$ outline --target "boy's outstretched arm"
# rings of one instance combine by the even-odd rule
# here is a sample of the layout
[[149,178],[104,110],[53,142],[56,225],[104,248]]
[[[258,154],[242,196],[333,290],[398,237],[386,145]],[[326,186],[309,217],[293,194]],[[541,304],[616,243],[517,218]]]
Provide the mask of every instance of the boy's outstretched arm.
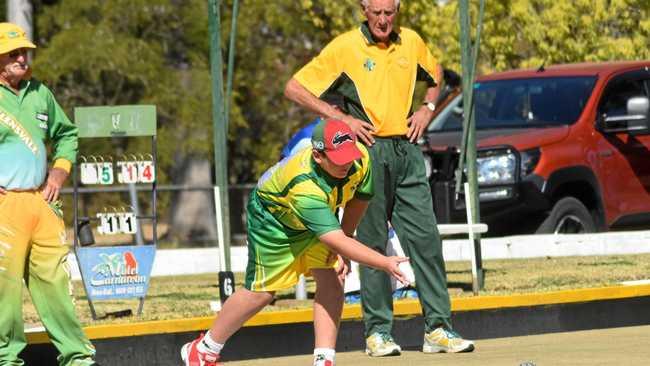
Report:
[[341,230],[336,230],[325,233],[319,237],[320,241],[337,253],[347,258],[368,266],[383,270],[407,286],[409,282],[398,267],[399,263],[408,261],[408,257],[401,257],[393,256],[387,257],[371,249],[354,239],[349,237]]

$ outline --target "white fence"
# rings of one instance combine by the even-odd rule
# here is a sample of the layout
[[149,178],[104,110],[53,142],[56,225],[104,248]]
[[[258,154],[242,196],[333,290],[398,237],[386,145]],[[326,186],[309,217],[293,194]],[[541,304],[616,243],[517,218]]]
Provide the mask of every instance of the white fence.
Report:
[[[514,236],[499,238],[489,238],[481,240],[482,255],[483,260],[494,259],[602,255],[650,253],[650,231],[633,231],[631,232],[617,232],[593,234],[567,235],[536,235]],[[180,249],[158,250],[152,271],[152,276],[181,275],[190,274],[215,273],[219,271],[219,254],[217,248],[205,248],[203,249]],[[469,261],[471,249],[467,239],[452,239],[443,241],[443,248],[444,256],[447,261]],[[231,269],[236,272],[244,272],[247,261],[247,247],[231,247]],[[74,254],[70,254],[69,259],[73,279],[80,279],[78,267]]]

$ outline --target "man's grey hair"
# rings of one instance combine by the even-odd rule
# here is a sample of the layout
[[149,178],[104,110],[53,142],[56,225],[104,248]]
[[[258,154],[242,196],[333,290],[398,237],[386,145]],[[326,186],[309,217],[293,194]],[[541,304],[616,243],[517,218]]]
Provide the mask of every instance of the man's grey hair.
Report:
[[[362,7],[366,8],[369,4],[369,1],[371,0],[361,0],[360,2],[362,6]],[[400,4],[400,0],[394,0],[394,4],[397,9],[399,9]]]

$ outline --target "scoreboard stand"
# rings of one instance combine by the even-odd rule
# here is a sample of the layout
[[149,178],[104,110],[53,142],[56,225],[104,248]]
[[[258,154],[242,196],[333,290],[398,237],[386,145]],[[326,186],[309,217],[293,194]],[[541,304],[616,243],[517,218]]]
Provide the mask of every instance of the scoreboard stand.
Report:
[[[74,248],[92,316],[95,320],[99,319],[93,302],[100,300],[125,299],[139,299],[137,314],[142,314],[157,245],[156,170],[157,153],[156,142],[156,108],[152,105],[131,105],[125,106],[75,107],[74,115],[80,139],[125,138],[151,138],[151,152],[144,154],[132,154],[113,157],[110,152],[105,156],[81,156],[73,171],[73,207]],[[81,216],[79,212],[79,199],[81,193],[129,191],[135,193],[135,183],[150,184],[151,202],[149,214],[141,214],[138,209],[137,194],[132,194],[135,200],[129,207],[106,209],[93,215]],[[103,246],[95,245],[91,227],[95,225],[100,235],[129,234],[136,236],[136,245],[130,244]],[[152,223],[152,242],[143,242],[142,221]],[[130,309],[109,314],[118,316],[131,314]],[[124,184],[114,188],[113,183]],[[90,188],[80,187],[82,183]]]

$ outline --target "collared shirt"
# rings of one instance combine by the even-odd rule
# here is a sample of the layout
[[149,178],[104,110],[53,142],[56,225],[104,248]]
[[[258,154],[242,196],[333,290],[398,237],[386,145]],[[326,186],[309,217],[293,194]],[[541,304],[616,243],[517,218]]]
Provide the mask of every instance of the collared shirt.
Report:
[[40,82],[34,79],[20,81],[18,95],[5,85],[0,84],[0,187],[11,190],[26,190],[38,188],[44,181],[47,171],[46,140],[52,140],[53,160],[57,161],[56,165],[68,170],[71,163],[75,161],[78,147],[77,142],[77,128],[67,117],[49,89]]
[[337,93],[344,96],[344,110],[355,117],[371,123],[375,126],[377,136],[405,135],[408,129],[407,120],[411,107],[416,81],[421,80],[434,87],[437,83],[437,63],[419,35],[412,30],[402,27],[390,35],[391,41],[388,46],[374,41],[367,23],[363,23],[361,27],[338,36],[327,45],[318,56],[313,59],[293,76],[298,82],[314,95],[321,97],[329,93]]
[[356,143],[362,153],[362,158],[354,162],[347,176],[339,179],[332,177],[321,168],[313,159],[311,149],[305,149],[282,160],[262,175],[257,184],[256,193],[261,203],[274,217],[278,225],[277,229],[278,235],[285,237],[295,237],[297,241],[317,242],[317,237],[331,231],[339,229],[340,225],[335,214],[337,208],[344,207],[347,202],[353,198],[368,200],[373,196],[373,183],[369,155],[367,149],[362,144]]

